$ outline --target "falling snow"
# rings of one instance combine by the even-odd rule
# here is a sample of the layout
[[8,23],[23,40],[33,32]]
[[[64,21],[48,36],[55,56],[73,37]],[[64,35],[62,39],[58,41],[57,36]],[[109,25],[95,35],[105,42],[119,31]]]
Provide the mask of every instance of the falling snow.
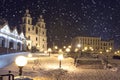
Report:
[[[70,43],[71,39],[72,38],[76,36],[94,36],[101,37],[106,40],[107,39],[113,39],[117,42],[119,42],[116,44],[120,44],[120,41],[116,41],[120,39],[120,37],[115,35],[120,35],[120,27],[119,29],[120,23],[120,1],[118,0],[76,0],[55,0],[51,1],[47,0],[34,0],[29,1],[25,0],[16,0],[18,1],[10,0],[1,0],[0,3],[2,3],[2,5],[0,5],[0,17],[7,19],[11,27],[12,26],[20,25],[20,23],[21,19],[25,12],[25,9],[29,9],[33,19],[36,19],[41,13],[44,16],[48,33],[48,42],[52,43],[53,42],[58,45],[62,43],[59,42],[66,41],[65,44],[66,44]],[[67,35],[67,38],[63,37]],[[53,37],[57,36],[57,39]],[[49,44],[47,45],[51,45],[53,44]],[[34,20],[32,21],[35,22]],[[59,29],[59,33],[58,31]]]

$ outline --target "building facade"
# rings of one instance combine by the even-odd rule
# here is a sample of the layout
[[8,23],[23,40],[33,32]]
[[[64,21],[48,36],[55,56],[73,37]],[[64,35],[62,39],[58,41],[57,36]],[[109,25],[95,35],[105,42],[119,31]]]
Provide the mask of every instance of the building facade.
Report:
[[1,25],[0,23],[0,48],[1,48],[0,52],[2,52],[2,49],[6,49],[5,53],[6,51],[7,53],[7,50],[21,51],[25,50],[26,48],[26,40],[24,36],[23,32],[20,33],[20,35],[15,27],[12,31],[8,25],[8,23],[4,23]]
[[[103,41],[101,38],[97,37],[75,37],[72,41],[72,50],[76,50],[74,49],[79,48],[83,51],[88,50],[90,50],[96,53],[108,52],[112,52],[114,49],[114,41],[112,40],[107,41]],[[79,43],[80,46],[78,46]]]
[[28,9],[27,9],[23,17],[22,18],[22,23],[21,27],[24,33],[27,40],[27,46],[30,51],[32,47],[34,47],[40,51],[41,52],[48,50],[47,49],[47,43],[46,28],[45,23],[42,15],[39,16],[38,20],[34,26],[32,23],[32,18],[30,14]]

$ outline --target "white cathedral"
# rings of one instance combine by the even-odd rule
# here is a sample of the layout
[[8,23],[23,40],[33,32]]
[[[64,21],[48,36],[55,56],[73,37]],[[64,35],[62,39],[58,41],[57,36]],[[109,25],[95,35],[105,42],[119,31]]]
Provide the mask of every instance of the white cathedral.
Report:
[[34,47],[40,51],[40,52],[47,51],[47,43],[46,28],[45,23],[42,15],[39,16],[38,20],[34,26],[32,23],[32,18],[30,14],[28,9],[27,9],[23,17],[22,16],[22,21],[21,28],[26,38],[26,44],[28,49],[31,50],[32,48],[33,47]]

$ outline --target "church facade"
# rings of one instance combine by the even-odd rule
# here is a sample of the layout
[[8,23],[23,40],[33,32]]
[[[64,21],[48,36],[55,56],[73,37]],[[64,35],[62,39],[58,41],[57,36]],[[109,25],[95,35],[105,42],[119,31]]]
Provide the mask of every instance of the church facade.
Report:
[[[85,51],[87,51],[91,52],[89,51],[96,53],[103,53],[108,52],[106,53],[111,52],[115,51],[114,50],[114,40],[110,40],[106,41],[103,40],[99,37],[85,37],[79,36],[74,38],[73,37],[72,44],[72,49],[74,50],[78,48],[79,48],[84,52]],[[78,46],[79,43],[80,46]]]
[[46,51],[47,51],[47,43],[46,28],[45,23],[42,15],[39,16],[38,20],[35,25],[33,25],[32,20],[33,20],[30,14],[28,9],[27,9],[23,17],[22,16],[22,21],[21,28],[24,33],[24,34],[26,38],[26,44],[28,49],[31,50],[32,48],[33,47],[34,47],[41,52]]

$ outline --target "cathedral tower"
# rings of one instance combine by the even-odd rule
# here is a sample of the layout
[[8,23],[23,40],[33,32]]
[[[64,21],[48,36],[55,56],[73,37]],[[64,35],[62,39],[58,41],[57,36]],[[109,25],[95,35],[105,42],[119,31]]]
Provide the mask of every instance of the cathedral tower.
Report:
[[37,22],[35,26],[36,28],[36,32],[39,32],[35,34],[38,34],[38,44],[39,42],[38,47],[41,51],[43,50],[47,50],[47,42],[46,29],[44,20],[42,15],[40,15]]
[[29,10],[27,8],[26,12],[22,18],[22,30],[24,33],[27,39],[28,37],[27,33],[29,33],[29,31],[32,26],[32,19],[30,13],[29,15]]
[[32,49],[30,48],[34,47],[40,51],[42,52],[47,50],[47,40],[46,31],[45,24],[44,20],[42,16],[39,17],[37,23],[36,21],[36,25],[32,25],[32,19],[28,9],[27,9],[23,17],[22,18],[22,29],[24,33],[27,40],[27,43],[28,49]]

